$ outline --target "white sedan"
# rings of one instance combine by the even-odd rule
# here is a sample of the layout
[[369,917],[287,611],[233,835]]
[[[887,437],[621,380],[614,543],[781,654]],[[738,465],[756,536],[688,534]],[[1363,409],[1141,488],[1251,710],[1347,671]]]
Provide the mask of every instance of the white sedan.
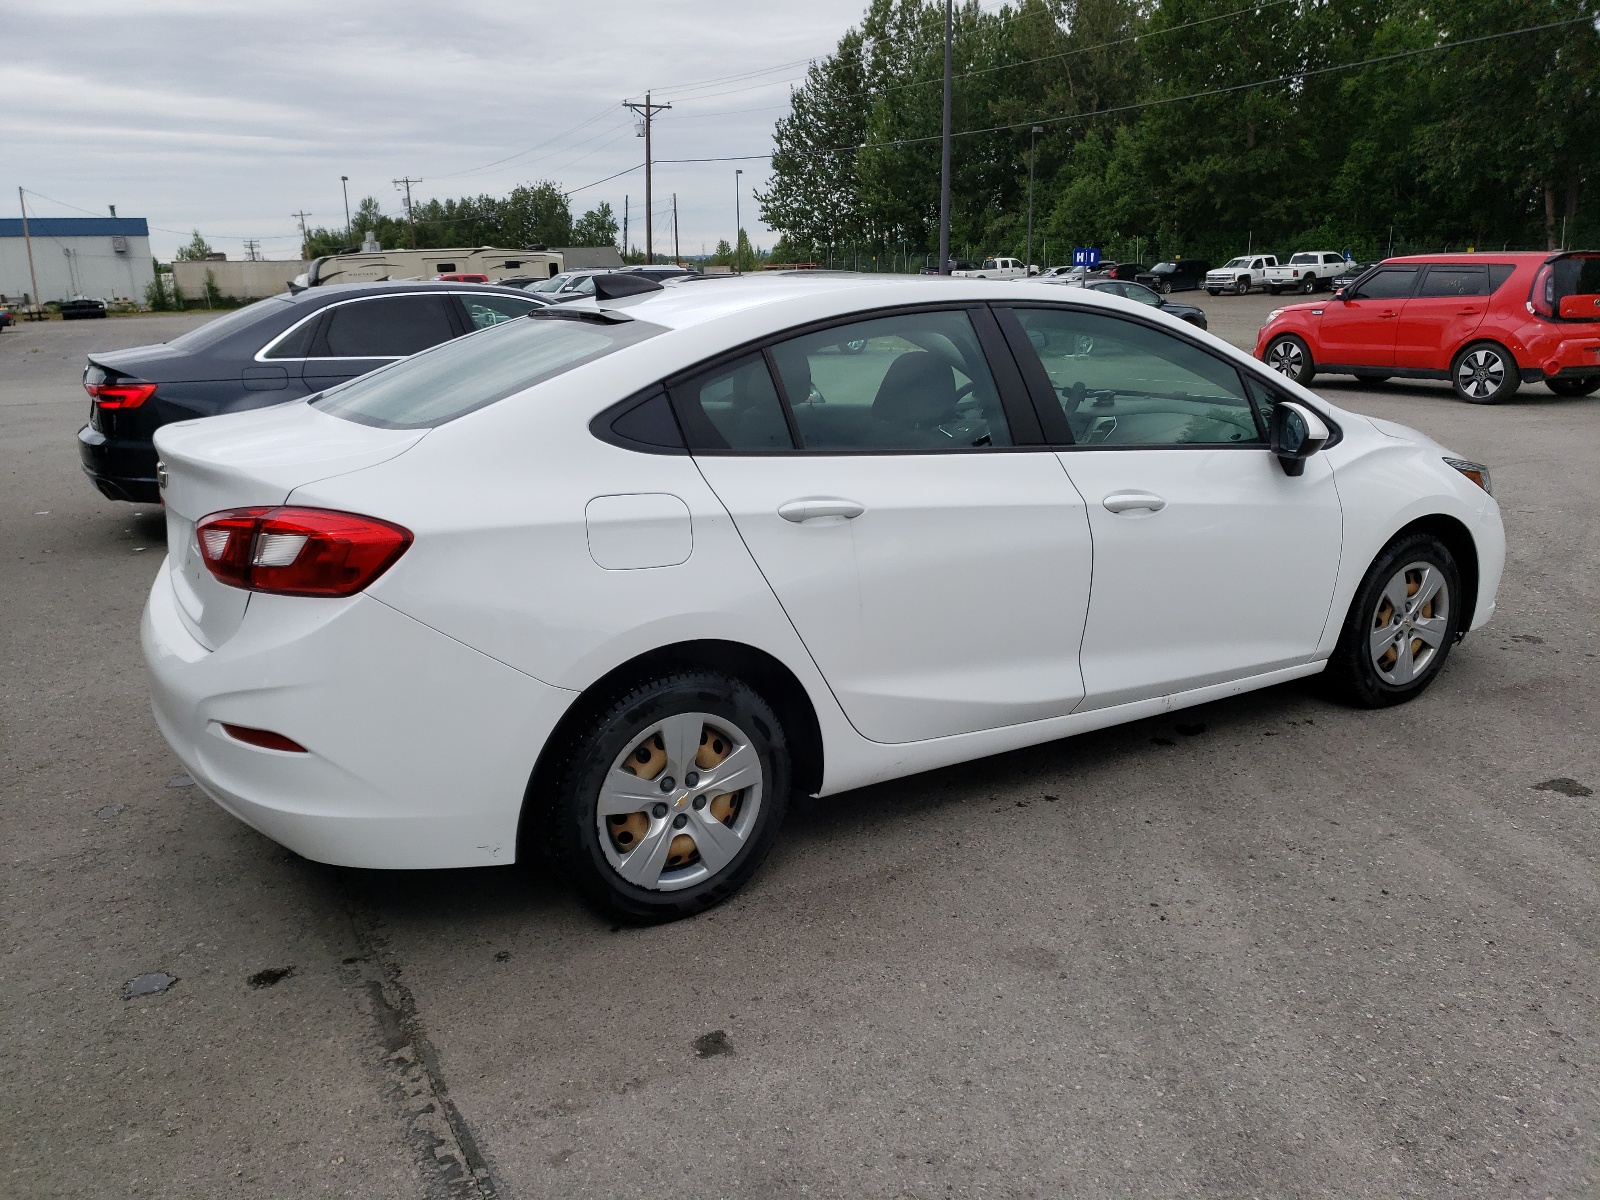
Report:
[[1347,701],[1374,707],[1408,700],[1437,678],[1455,641],[1492,617],[1505,547],[1488,471],[1405,428],[1340,410],[1207,334],[1119,297],[1024,282],[1000,296],[990,283],[804,274],[699,282],[546,309],[442,345],[304,401],[159,430],[169,547],[141,623],[158,725],[196,781],[222,807],[307,858],[368,868],[504,865],[544,849],[586,896],[635,920],[691,914],[730,896],[760,865],[795,793],[825,795],[1321,673]]

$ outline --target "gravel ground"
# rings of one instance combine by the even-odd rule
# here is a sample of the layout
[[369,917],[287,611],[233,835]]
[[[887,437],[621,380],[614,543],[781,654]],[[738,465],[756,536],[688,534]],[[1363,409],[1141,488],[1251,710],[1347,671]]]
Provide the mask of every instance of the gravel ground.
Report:
[[[201,318],[173,316],[15,327],[0,334],[0,539],[3,892],[0,896],[0,1193],[9,1196],[1037,1196],[1580,1197],[1600,1188],[1597,662],[1600,645],[1600,400],[1563,401],[1534,386],[1501,408],[1457,404],[1443,384],[1317,382],[1335,403],[1414,425],[1493,467],[1511,550],[1496,623],[1461,644],[1438,684],[1416,703],[1385,713],[1349,712],[1295,685],[803,805],[762,875],[734,902],[698,920],[647,930],[610,928],[545,881],[516,870],[380,874],[326,868],[297,859],[220,811],[183,778],[149,716],[135,623],[165,542],[158,511],[102,500],[79,474],[72,435],[87,409],[77,378],[85,349],[164,339]],[[1274,300],[1197,295],[1218,335],[1247,346]]]

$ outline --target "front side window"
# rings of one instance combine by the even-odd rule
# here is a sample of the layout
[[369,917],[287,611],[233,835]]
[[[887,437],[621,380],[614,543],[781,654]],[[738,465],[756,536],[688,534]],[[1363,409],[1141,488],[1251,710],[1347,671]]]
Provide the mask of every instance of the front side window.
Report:
[[1045,370],[1057,402],[1077,444],[1087,446],[1257,445],[1264,441],[1237,369],[1185,340],[1132,320],[1064,309],[1016,309],[1015,314]]
[[357,422],[387,428],[425,428],[437,426],[662,332],[662,327],[639,321],[612,324],[582,320],[535,317],[526,320],[510,321],[449,342],[333,388],[312,403],[322,411]]
[[898,315],[853,323],[801,336],[774,346],[771,351],[805,451],[944,451],[985,449],[1013,444],[1009,427],[970,318],[963,311],[935,311]]
[[1419,297],[1470,297],[1486,295],[1488,291],[1487,269],[1482,266],[1437,266],[1430,268],[1419,292]]
[[480,329],[524,316],[540,306],[536,302],[513,297],[491,294],[472,294],[460,296],[474,329]]
[[1420,269],[1415,267],[1387,267],[1379,270],[1360,284],[1349,299],[1392,299],[1410,297]]
[[450,317],[448,299],[441,295],[403,295],[382,297],[338,305],[329,309],[314,357],[342,358],[404,357],[449,340],[457,335]]

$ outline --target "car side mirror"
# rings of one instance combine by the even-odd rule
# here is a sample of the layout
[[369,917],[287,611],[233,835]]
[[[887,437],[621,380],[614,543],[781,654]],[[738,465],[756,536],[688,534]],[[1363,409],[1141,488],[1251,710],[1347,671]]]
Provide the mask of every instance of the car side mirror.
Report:
[[1332,294],[1331,299],[1336,300],[1347,300],[1347,288],[1338,288]]
[[1273,407],[1269,423],[1270,448],[1279,461],[1286,475],[1296,477],[1303,475],[1306,459],[1318,452],[1326,443],[1331,435],[1327,426],[1317,414],[1305,405],[1292,401],[1282,400]]

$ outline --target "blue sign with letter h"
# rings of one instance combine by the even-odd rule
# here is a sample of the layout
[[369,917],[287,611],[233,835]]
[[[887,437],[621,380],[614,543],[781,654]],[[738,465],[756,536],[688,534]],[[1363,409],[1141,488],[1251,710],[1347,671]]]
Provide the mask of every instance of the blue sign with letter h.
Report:
[[1100,260],[1100,252],[1098,248],[1074,248],[1073,253],[1073,266],[1097,267]]

